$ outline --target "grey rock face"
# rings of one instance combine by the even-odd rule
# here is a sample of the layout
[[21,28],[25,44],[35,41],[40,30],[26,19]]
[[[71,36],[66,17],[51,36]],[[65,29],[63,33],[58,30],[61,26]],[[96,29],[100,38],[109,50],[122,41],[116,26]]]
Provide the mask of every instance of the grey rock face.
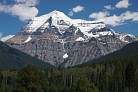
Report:
[[[67,34],[63,35],[63,37],[61,37],[61,35],[60,34],[58,38],[57,35],[56,35],[52,33],[48,34],[49,33],[42,33],[44,34],[32,36],[32,40],[26,43],[20,43],[20,44],[12,42],[12,39],[16,39],[21,40],[23,39],[19,39],[17,35],[11,39],[7,41],[7,44],[28,54],[34,57],[36,57],[46,62],[48,62],[53,65],[57,66],[61,65],[65,67],[72,66],[84,63],[100,57],[120,49],[121,48],[125,45],[128,43],[123,42],[114,35],[110,36],[103,36],[96,38],[93,37],[88,39],[84,41],[77,41],[73,40],[73,36],[74,36],[74,40],[75,39],[80,36],[74,35],[73,34],[75,33],[72,33],[72,35],[67,36]],[[59,40],[59,37],[64,38],[65,37],[69,40],[62,39],[62,41]],[[66,54],[66,52],[68,56],[67,58],[63,58],[64,54]],[[22,36],[19,36],[24,38],[25,37],[24,33]],[[134,41],[133,39],[127,38],[129,40]],[[72,39],[68,39],[67,37],[71,37]],[[19,42],[21,42],[20,40]]]
[[[39,25],[34,26],[31,25],[36,22],[36,25],[38,21],[39,20],[30,22],[31,24],[29,24],[25,27],[12,38],[6,41],[7,44],[32,56],[40,59],[53,65],[57,66],[61,65],[65,67],[72,66],[80,64],[91,61],[92,60],[120,49],[127,44],[134,41],[138,40],[138,38],[135,36],[128,34],[116,32],[112,30],[107,28],[103,22],[89,23],[91,22],[85,23],[77,23],[80,25],[71,24],[72,20],[70,23],[69,21],[65,19],[59,18],[58,14],[63,16],[62,12],[61,14],[56,11],[56,14],[54,11],[51,16],[44,21],[41,26],[39,26],[36,30],[35,28]],[[42,20],[39,16],[40,21],[44,20],[44,17],[42,17]],[[53,18],[53,14],[54,12],[54,17]],[[88,31],[86,30],[91,29]],[[34,30],[35,29],[35,31],[31,31]]]

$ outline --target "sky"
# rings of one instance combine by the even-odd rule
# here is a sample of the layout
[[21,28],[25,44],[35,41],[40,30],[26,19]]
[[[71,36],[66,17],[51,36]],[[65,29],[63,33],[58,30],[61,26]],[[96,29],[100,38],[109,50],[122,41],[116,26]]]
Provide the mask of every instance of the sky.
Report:
[[53,11],[53,10],[57,10],[62,12],[66,14],[68,16],[73,19],[82,19],[94,21],[95,20],[102,21],[110,28],[116,31],[121,32],[129,33],[134,35],[138,36],[138,0],[0,0],[0,38],[5,39],[11,37],[21,30],[21,28],[27,24],[29,20],[33,19],[34,17],[43,15]]

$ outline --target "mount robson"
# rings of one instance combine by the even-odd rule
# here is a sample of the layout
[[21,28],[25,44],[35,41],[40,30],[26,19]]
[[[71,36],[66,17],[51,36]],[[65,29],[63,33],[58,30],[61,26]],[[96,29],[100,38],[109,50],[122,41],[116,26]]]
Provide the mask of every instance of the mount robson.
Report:
[[49,13],[38,17],[36,17],[30,21],[27,25],[22,28],[20,32],[19,32],[13,37],[4,42],[12,47],[17,49],[28,54],[41,60],[49,63],[52,65],[56,66],[60,66],[67,67],[82,64],[98,58],[120,49],[129,43],[133,42],[138,40],[138,37],[135,36],[130,34],[125,33],[117,32],[112,29],[108,28],[106,24],[104,22],[98,21],[88,21],[80,19],[72,19],[67,16],[62,12],[58,11],[54,11]]

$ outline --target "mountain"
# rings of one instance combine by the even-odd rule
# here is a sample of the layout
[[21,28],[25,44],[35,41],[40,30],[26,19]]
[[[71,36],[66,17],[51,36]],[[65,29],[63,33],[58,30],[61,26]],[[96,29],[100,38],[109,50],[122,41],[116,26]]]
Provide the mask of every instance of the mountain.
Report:
[[0,41],[0,68],[9,68],[7,69],[12,68],[21,68],[27,66],[28,64],[32,64],[38,67],[47,68],[51,68],[55,66],[53,66],[48,63],[42,61],[29,55],[22,52],[16,49],[10,47],[4,43]]
[[101,60],[107,61],[105,60],[109,61],[112,61],[118,59],[128,60],[126,59],[131,58],[129,59],[135,58],[137,61],[138,59],[136,59],[138,55],[138,41],[134,42],[128,44],[121,49],[119,50],[109,54],[98,59],[98,61],[103,61]]
[[100,21],[88,21],[80,19],[72,19],[67,16],[63,13],[55,10],[55,11],[51,12],[48,14],[43,15],[39,17],[37,17],[30,21],[27,25],[22,28],[20,32],[18,32],[15,36],[5,42],[8,44],[8,45],[24,52],[34,57],[35,56],[44,61],[56,66],[62,65],[65,67],[72,66],[84,63],[89,61],[100,57],[106,55],[110,53],[118,50],[125,46],[125,45],[134,41],[137,41],[138,39],[136,36],[130,34],[117,32],[107,27],[106,24]]
[[111,61],[112,63],[118,61],[119,60],[121,62],[126,64],[127,63],[130,61],[130,62],[133,61],[138,62],[138,56],[137,58],[138,54],[138,41],[137,41],[130,43],[126,45],[122,48],[121,49],[114,52],[108,54],[92,61],[93,62],[88,62],[77,66],[81,67],[79,66],[83,67],[81,66],[88,66],[86,65],[90,66],[94,65],[92,64],[95,63],[106,64],[104,63],[110,64]]

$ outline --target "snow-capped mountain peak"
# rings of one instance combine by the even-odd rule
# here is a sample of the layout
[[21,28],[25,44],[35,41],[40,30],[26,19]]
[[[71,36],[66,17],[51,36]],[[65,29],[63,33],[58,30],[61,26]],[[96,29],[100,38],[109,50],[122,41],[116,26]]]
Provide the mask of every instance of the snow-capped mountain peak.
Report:
[[88,21],[80,19],[72,19],[67,16],[63,13],[55,10],[55,11],[49,13],[38,17],[36,17],[27,24],[22,30],[22,31],[17,34],[12,38],[6,41],[10,46],[15,47],[15,48],[27,53],[33,57],[38,56],[38,58],[46,62],[48,62],[56,66],[63,64],[63,66],[68,67],[66,66],[71,66],[87,62],[120,49],[121,48],[127,44],[134,41],[138,41],[138,37],[125,33],[120,33],[108,28],[103,22],[99,21]]
[[61,30],[65,30],[71,26],[72,25],[76,26],[77,27],[86,35],[87,35],[87,32],[91,29],[95,28],[100,29],[106,27],[106,26],[103,22],[95,21],[88,21],[80,19],[72,19],[67,16],[62,12],[55,10],[47,14],[37,17],[36,17],[28,23],[28,25],[23,28],[23,31],[28,33],[32,33],[38,31],[36,30],[40,28],[42,33],[43,32],[45,31],[43,30],[49,26],[54,26],[59,29],[59,30],[62,34]]
[[44,15],[44,17],[52,18],[52,24],[55,25],[70,25],[74,23],[70,23],[73,21],[62,12],[55,10],[54,11],[48,14]]
[[44,29],[50,25],[53,26],[53,25],[59,28],[68,27],[72,25],[73,24],[74,24],[72,20],[73,19],[71,19],[68,17],[62,12],[55,10],[54,11],[44,15],[37,17],[36,17],[32,20],[31,20],[27,26],[25,26],[23,30],[28,33],[30,33],[35,32],[38,28],[42,27],[40,28]]
[[[40,32],[42,33],[46,31],[46,30],[50,30],[54,31],[54,30],[50,28],[56,28],[55,32],[50,32],[52,33],[59,34],[63,36],[64,33],[67,33],[64,35],[72,34],[76,35],[76,34],[79,30],[81,33],[82,34],[88,37],[89,38],[93,37],[98,38],[103,36],[116,35],[121,41],[126,42],[130,42],[125,39],[129,37],[128,36],[133,39],[134,37],[135,39],[135,36],[126,34],[121,34],[123,33],[116,32],[110,29],[107,29],[106,24],[104,22],[98,21],[90,21],[79,19],[72,19],[67,16],[62,12],[55,10],[47,14],[37,17],[36,17],[27,24],[22,30],[24,32],[33,34],[31,33],[36,32]],[[82,36],[83,35],[79,36],[82,37]],[[57,36],[59,36],[58,34]]]

